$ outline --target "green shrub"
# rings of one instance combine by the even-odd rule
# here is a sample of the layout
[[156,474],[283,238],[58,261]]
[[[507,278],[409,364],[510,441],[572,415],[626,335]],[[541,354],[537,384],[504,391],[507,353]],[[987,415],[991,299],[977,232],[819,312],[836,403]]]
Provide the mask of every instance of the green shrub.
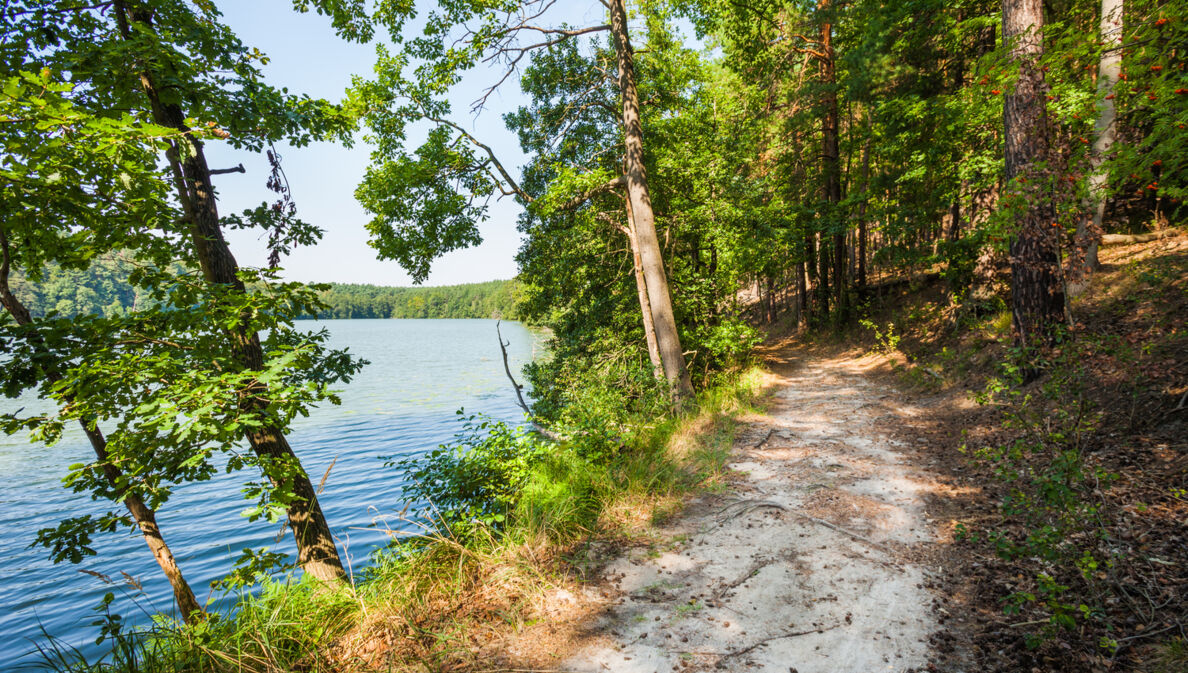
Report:
[[[1100,418],[1084,391],[1086,345],[1069,342],[1055,350],[1050,360],[1041,360],[1037,354],[1016,349],[1002,366],[1002,375],[991,378],[977,402],[1002,407],[1002,426],[1013,433],[1013,438],[1004,444],[979,448],[973,454],[976,459],[991,467],[996,478],[1006,487],[1000,506],[1005,524],[982,532],[999,557],[1009,560],[1031,559],[1041,567],[1007,599],[1006,610],[1012,614],[1029,607],[1045,615],[1047,626],[1032,639],[1033,644],[1054,633],[1055,628],[1073,629],[1080,619],[1098,619],[1102,615],[1099,577],[1119,561],[1104,543],[1107,534],[1100,511],[1104,501],[1102,494],[1117,476],[1087,462],[1085,454],[1086,437],[1099,425]],[[1023,383],[1036,370],[1046,370],[1046,378],[1036,386]]]
[[424,521],[440,523],[455,534],[467,537],[475,526],[500,529],[505,526],[508,514],[515,505],[531,469],[543,454],[544,445],[522,427],[515,427],[478,415],[465,416],[460,409],[458,414],[463,417],[463,429],[456,434],[453,442],[441,445],[427,454],[395,460],[387,458],[384,465],[398,468],[405,478],[404,495],[411,504],[410,511]]

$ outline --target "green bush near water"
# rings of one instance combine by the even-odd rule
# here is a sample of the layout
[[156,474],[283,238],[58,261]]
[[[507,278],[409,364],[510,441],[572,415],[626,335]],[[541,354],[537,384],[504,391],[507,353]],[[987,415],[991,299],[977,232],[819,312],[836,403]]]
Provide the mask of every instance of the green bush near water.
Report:
[[[507,562],[517,547],[542,543],[562,553],[584,540],[625,534],[605,519],[609,509],[626,502],[630,508],[649,499],[670,498],[715,485],[733,441],[734,417],[753,408],[761,393],[761,375],[755,368],[718,376],[716,384],[699,394],[696,406],[683,414],[661,413],[620,400],[613,405],[612,381],[591,379],[572,391],[572,403],[586,406],[580,427],[604,426],[614,432],[584,434],[574,425],[569,439],[553,445],[516,427],[466,415],[455,441],[417,459],[390,463],[420,480],[408,490],[409,497],[434,501],[422,523],[439,523],[424,534],[396,542],[372,555],[368,568],[356,571],[354,585],[330,589],[287,577],[267,579],[257,592],[229,594],[235,608],[203,624],[185,627],[163,618],[147,629],[112,628],[106,635],[110,654],[95,662],[51,639],[44,657],[47,668],[59,671],[141,673],[340,670],[342,654],[330,647],[348,634],[357,632],[376,612],[397,615],[390,620],[405,625],[406,648],[396,665],[438,666],[465,651],[463,642],[481,615],[451,614],[441,606],[465,606],[467,592],[489,580],[482,567],[513,566],[500,572],[521,574],[521,581],[507,592],[526,595],[553,581],[554,566],[525,567]],[[687,433],[696,445],[684,455],[671,449],[679,434]]]

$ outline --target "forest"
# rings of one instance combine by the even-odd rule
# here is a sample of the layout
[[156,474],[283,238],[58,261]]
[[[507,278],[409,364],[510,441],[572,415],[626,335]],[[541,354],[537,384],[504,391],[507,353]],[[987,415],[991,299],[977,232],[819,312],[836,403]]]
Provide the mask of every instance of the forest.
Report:
[[[506,281],[447,286],[403,288],[360,284],[327,283],[313,285],[324,305],[304,317],[324,319],[385,318],[437,318],[452,319],[512,317],[516,315],[515,283]],[[53,265],[46,267],[40,280],[35,283],[28,282],[20,272],[11,273],[10,284],[12,292],[26,306],[33,317],[42,318],[52,312],[65,317],[93,315],[111,318],[133,312],[153,301],[151,293],[127,282],[135,265],[117,254],[96,258],[85,269],[68,269]]]
[[[102,664],[51,654],[58,670],[536,670],[559,662],[502,647],[553,619],[541,596],[560,586],[584,595],[599,549],[645,548],[652,559],[672,552],[650,526],[677,514],[686,498],[730,489],[729,452],[751,417],[774,403],[766,367],[849,345],[885,358],[897,399],[952,395],[952,411],[904,414],[927,463],[944,471],[943,556],[930,556],[946,606],[920,670],[1132,670],[1167,673],[1188,668],[1188,570],[1184,367],[1188,346],[1183,229],[1188,181],[1188,3],[1169,0],[816,0],[603,0],[581,3],[589,24],[568,23],[557,0],[291,0],[291,10],[321,15],[328,37],[374,46],[375,64],[334,101],[270,85],[265,54],[240,40],[211,0],[11,0],[1,8],[0,185],[0,382],[9,398],[34,391],[57,411],[0,415],[5,432],[53,442],[68,424],[81,426],[94,458],[64,470],[66,487],[92,496],[107,511],[71,517],[37,533],[36,544],[62,564],[87,559],[95,536],[117,534],[143,547],[172,585],[177,617],[140,631],[100,620],[113,655]],[[331,403],[367,363],[298,324],[305,317],[514,317],[549,328],[548,357],[526,366],[525,426],[474,421],[455,443],[394,465],[408,477],[407,496],[430,533],[376,552],[361,576],[346,566],[290,432],[295,419]],[[311,286],[282,279],[285,255],[320,240],[320,223],[303,221],[275,150],[298,153],[313,142],[339,143],[370,154],[355,195],[367,213],[371,251],[422,282],[441,255],[479,244],[495,199],[515,203],[521,237],[516,281],[411,290],[354,285]],[[197,597],[155,517],[176,489],[225,471],[242,476],[249,518],[287,523],[297,555],[247,548],[222,588],[263,587],[222,616]],[[206,148],[216,144],[269,157],[260,206],[237,214],[222,209]],[[676,668],[741,670],[763,643],[667,653]],[[240,266],[223,233],[253,228],[267,239],[271,257],[264,268]],[[515,135],[527,161],[517,167],[483,134],[497,124]],[[499,118],[483,110],[488,100],[515,89],[526,103]],[[693,619],[710,601],[692,595],[676,615]],[[457,98],[460,82],[482,81],[479,100]],[[847,522],[803,515],[848,535]],[[767,640],[797,641],[797,630]]]

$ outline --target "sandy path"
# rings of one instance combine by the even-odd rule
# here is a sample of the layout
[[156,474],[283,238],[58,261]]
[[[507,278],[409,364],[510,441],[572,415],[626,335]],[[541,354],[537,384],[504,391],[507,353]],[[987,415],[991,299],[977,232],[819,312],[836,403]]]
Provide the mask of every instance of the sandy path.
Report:
[[651,557],[642,549],[611,562],[604,572],[605,586],[618,587],[617,601],[607,607],[579,651],[561,666],[562,670],[657,673],[686,670],[777,671],[783,673],[903,671],[926,665],[928,635],[936,628],[923,569],[910,561],[934,539],[921,502],[924,480],[898,451],[895,443],[879,435],[874,421],[912,411],[897,407],[892,392],[866,379],[855,361],[821,360],[781,368],[783,381],[768,415],[751,421],[740,434],[731,466],[738,476],[727,494],[699,499],[662,533],[674,541],[670,551]]

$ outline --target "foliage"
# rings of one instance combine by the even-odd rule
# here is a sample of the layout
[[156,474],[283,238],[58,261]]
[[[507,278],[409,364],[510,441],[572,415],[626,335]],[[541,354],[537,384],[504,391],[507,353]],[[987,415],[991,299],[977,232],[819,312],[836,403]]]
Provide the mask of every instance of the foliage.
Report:
[[459,410],[464,425],[452,441],[424,454],[400,459],[386,458],[384,463],[401,471],[404,483],[404,496],[412,506],[411,513],[419,519],[442,525],[454,535],[469,537],[475,527],[499,530],[506,526],[510,510],[514,509],[528,474],[546,450],[546,446],[521,427],[510,427],[506,423],[475,415],[466,416]]
[[1002,406],[1002,426],[1013,437],[1007,444],[978,448],[972,455],[991,466],[994,474],[1008,489],[1000,505],[1003,516],[1023,523],[1022,528],[993,528],[979,532],[1002,558],[1010,560],[1025,558],[1040,559],[1047,569],[1034,575],[1029,589],[1020,588],[1008,598],[1007,611],[1017,613],[1025,606],[1035,603],[1045,613],[1052,628],[1074,629],[1079,619],[1096,619],[1102,615],[1102,592],[1099,582],[1117,564],[1126,562],[1111,547],[1102,514],[1103,494],[1118,476],[1093,463],[1086,455],[1087,439],[1100,424],[1100,415],[1085,394],[1087,345],[1066,341],[1052,360],[1046,363],[1048,374],[1041,384],[1024,385],[1024,367],[1035,365],[1035,354],[1015,350],[1002,365],[1002,375],[990,378],[978,402]]
[[[408,288],[333,283],[312,285],[322,305],[312,316],[322,319],[391,318],[510,318],[516,316],[517,285],[513,280],[451,286]],[[127,281],[139,264],[125,252],[97,256],[85,269],[74,269],[55,264],[46,265],[35,282],[18,272],[11,279],[12,290],[37,319],[52,314],[65,318],[86,315],[116,317],[152,305],[154,301],[149,291]]]

